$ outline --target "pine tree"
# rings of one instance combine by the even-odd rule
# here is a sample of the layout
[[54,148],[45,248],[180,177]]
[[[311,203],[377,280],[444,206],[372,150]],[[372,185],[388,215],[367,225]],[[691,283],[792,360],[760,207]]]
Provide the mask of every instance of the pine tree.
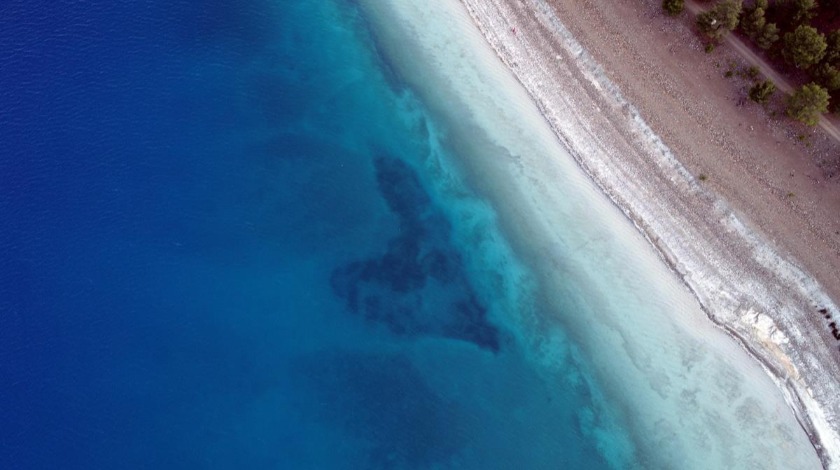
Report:
[[794,0],[793,5],[794,12],[793,15],[793,20],[794,24],[808,21],[813,18],[815,14],[815,10],[818,6],[816,0]]
[[697,18],[697,25],[701,32],[710,38],[716,39],[733,30],[737,27],[742,9],[742,0],[720,0],[713,8],[706,12],[700,14]]
[[840,29],[832,31],[827,38],[827,45],[826,54],[824,60],[829,63],[840,62]]
[[758,46],[763,49],[766,50],[773,46],[773,44],[779,40],[779,29],[775,23],[767,23],[764,27],[760,34],[756,37],[755,41]]
[[827,90],[815,83],[809,83],[799,88],[788,100],[786,112],[790,117],[810,126],[815,126],[819,121],[820,115],[828,111],[829,98],[829,94]]
[[784,36],[784,45],[783,54],[788,62],[801,69],[807,69],[820,61],[825,54],[827,47],[825,36],[814,28],[807,25],[801,25],[792,32],[788,33]]
[[840,70],[836,67],[828,63],[824,62],[817,67],[814,71],[814,75],[823,86],[829,91],[840,90]]
[[763,30],[766,24],[765,11],[763,8],[757,7],[749,10],[745,10],[743,17],[740,22],[741,30],[750,38],[755,39]]

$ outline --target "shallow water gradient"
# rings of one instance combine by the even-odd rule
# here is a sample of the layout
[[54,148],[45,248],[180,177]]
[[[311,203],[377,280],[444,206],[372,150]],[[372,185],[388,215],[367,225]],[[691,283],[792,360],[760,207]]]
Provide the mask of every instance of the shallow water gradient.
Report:
[[535,342],[528,321],[541,312],[527,270],[515,259],[494,224],[494,213],[460,180],[454,156],[437,139],[448,124],[429,119],[422,104],[382,59],[364,20],[352,1],[260,1],[28,2],[13,0],[0,7],[0,134],[5,148],[0,158],[0,370],[0,468],[598,468],[608,464],[602,455],[611,445],[632,456],[632,447],[562,331],[556,330]]

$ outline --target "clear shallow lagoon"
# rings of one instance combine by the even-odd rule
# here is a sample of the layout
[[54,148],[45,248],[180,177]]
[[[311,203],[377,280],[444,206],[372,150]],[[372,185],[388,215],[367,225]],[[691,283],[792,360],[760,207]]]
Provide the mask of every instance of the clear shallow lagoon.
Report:
[[[447,65],[418,53],[415,75],[395,51],[413,52],[417,44],[395,40],[406,25],[382,21],[388,14],[347,1],[101,2],[83,6],[70,2],[9,2],[0,21],[0,133],[6,148],[0,155],[0,240],[6,254],[0,261],[0,468],[594,468],[656,464],[653,438],[640,415],[668,418],[669,410],[639,407],[648,397],[615,372],[626,360],[660,378],[659,393],[668,394],[682,370],[662,365],[619,326],[597,335],[583,324],[616,321],[592,312],[624,311],[629,317],[645,309],[626,293],[641,287],[618,270],[599,277],[596,261],[582,267],[581,218],[553,226],[556,278],[547,277],[533,258],[546,238],[534,236],[535,250],[523,246],[530,225],[517,225],[502,197],[516,191],[498,180],[499,168],[480,171],[476,155],[507,155],[483,135],[468,106],[445,107],[459,88],[430,73],[431,86],[418,86],[420,71]],[[612,217],[627,226],[591,242],[607,270],[620,265],[605,248],[632,231],[616,210],[596,209],[592,217]],[[593,188],[569,175],[571,209],[560,209],[561,215],[584,210]],[[704,364],[710,354],[692,338],[685,350],[660,349],[663,355],[697,352],[682,363]],[[726,370],[734,408],[742,409],[741,371]],[[732,410],[704,408],[703,391],[693,392],[706,425]],[[650,252],[639,259],[640,271],[663,272]],[[612,369],[602,352],[619,344],[639,355],[616,351]],[[688,466],[705,449],[682,449]],[[776,424],[779,436],[790,430],[790,416]],[[663,434],[682,434],[674,419]],[[572,196],[580,184],[587,188],[581,201]],[[654,298],[675,296],[654,286]],[[615,297],[602,296],[619,279]],[[764,407],[745,409],[761,418]]]

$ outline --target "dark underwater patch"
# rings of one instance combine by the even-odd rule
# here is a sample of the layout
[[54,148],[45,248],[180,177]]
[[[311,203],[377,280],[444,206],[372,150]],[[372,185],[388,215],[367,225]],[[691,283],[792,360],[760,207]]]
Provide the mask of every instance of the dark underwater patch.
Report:
[[399,221],[400,233],[388,242],[384,253],[380,256],[354,261],[335,269],[330,279],[334,293],[344,300],[347,310],[371,323],[384,325],[393,334],[405,336],[430,335],[466,341],[488,351],[497,352],[500,347],[500,331],[487,320],[487,311],[467,279],[461,257],[450,244],[451,228],[447,220],[434,209],[432,202],[413,169],[403,161],[395,158],[380,157],[375,160],[376,177],[379,189],[389,208]]
[[431,207],[431,201],[426,193],[413,169],[399,159],[380,157],[374,161],[375,165],[377,182],[380,192],[391,210],[407,228],[420,227],[423,221],[423,214],[429,211]]

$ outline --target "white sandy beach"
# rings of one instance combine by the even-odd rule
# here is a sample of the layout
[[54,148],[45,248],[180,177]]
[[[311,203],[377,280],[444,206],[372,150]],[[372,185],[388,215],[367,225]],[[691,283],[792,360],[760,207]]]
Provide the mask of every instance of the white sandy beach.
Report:
[[[632,448],[606,456],[616,467],[713,468],[815,468],[821,464],[809,437],[825,446],[818,454],[829,467],[836,461],[837,433],[830,401],[838,392],[836,380],[815,380],[819,373],[836,374],[835,364],[804,346],[815,337],[796,321],[817,303],[837,311],[812,279],[780,257],[719,198],[701,187],[650,129],[639,114],[542,2],[449,0],[430,5],[419,1],[387,2],[363,1],[388,59],[437,116],[451,124],[446,143],[458,153],[476,188],[491,202],[519,257],[536,273],[548,314],[530,321],[535,351],[561,326],[580,347],[610,401],[622,409],[618,418],[633,434]],[[766,369],[746,351],[762,359]]]
[[824,466],[834,468],[840,456],[836,407],[838,372],[834,343],[813,319],[822,308],[835,313],[838,309],[813,278],[779,254],[717,195],[703,188],[647,125],[645,120],[544,2],[465,1],[487,38],[537,102],[554,129],[578,161],[621,208],[634,221],[696,295],[711,318],[741,340],[742,344],[765,363],[819,449]]

